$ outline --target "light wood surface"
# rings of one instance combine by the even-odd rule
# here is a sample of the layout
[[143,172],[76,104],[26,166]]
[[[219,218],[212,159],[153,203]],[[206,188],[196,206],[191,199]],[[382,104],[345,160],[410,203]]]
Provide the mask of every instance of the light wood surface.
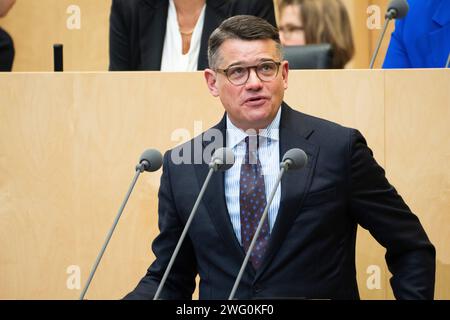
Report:
[[[6,17],[0,20],[0,25],[10,33],[15,42],[16,54],[13,71],[53,71],[53,43],[64,43],[64,70],[69,71],[107,71],[109,63],[109,39],[109,19],[111,0],[19,0]],[[384,13],[389,0],[343,0],[348,10],[352,25],[356,50],[354,59],[348,64],[347,68],[368,68],[371,56],[374,50],[375,45],[380,29],[369,30],[367,26],[368,13],[367,8],[371,5],[378,5],[381,9],[381,27],[384,21]],[[67,29],[67,21],[73,15],[66,10],[73,4],[80,8],[80,29]],[[393,27],[392,23],[384,41],[375,65],[376,68],[381,67]]]
[[[4,19],[0,19],[0,25],[9,32],[14,41],[16,54],[12,71],[53,71],[53,44],[61,42],[64,46],[64,71],[107,71],[109,63],[108,45],[109,39],[109,17],[111,0],[19,0]],[[68,29],[67,22],[74,15],[67,9],[75,4],[80,10],[80,29]]]
[[386,72],[385,93],[386,105],[391,107],[386,108],[386,162],[391,182],[408,201],[411,210],[418,215],[422,223],[437,251],[437,271],[436,296],[450,300],[450,138],[450,71],[431,70],[426,72],[422,70],[410,70],[405,77],[400,72],[390,71]]
[[[166,150],[180,143],[173,135],[179,128],[192,137],[218,122],[223,112],[220,102],[209,95],[201,73],[147,73],[22,73],[0,74],[0,231],[0,271],[0,299],[76,299],[81,291],[67,288],[67,268],[73,265],[81,267],[81,287],[85,281],[134,174],[134,167],[142,151],[150,147]],[[449,111],[450,105],[448,87],[450,72],[443,70],[391,71],[338,70],[332,71],[291,71],[286,101],[299,110],[357,128],[364,134],[378,162],[386,168],[387,176],[419,217],[437,250],[436,298],[449,299],[450,268],[449,231]],[[100,265],[87,296],[91,299],[117,299],[132,289],[143,275],[154,257],[150,249],[151,242],[157,234],[157,194],[160,172],[143,175],[137,185]],[[357,247],[357,267],[360,292],[363,299],[393,298],[388,285],[389,277],[384,260],[384,251],[367,232],[359,230]],[[368,268],[375,265],[381,269],[381,289],[370,290],[366,285]]]

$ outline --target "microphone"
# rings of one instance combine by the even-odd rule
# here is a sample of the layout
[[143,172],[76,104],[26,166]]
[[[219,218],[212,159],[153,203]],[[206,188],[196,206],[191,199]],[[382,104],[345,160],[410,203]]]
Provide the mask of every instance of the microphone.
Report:
[[215,151],[213,155],[210,163],[209,166],[210,170],[212,168],[216,171],[225,171],[231,168],[234,164],[235,159],[234,154],[231,149],[227,148],[220,148]]
[[57,72],[62,72],[63,70],[63,44],[55,44],[53,45],[54,57],[54,71]]
[[202,199],[210,180],[213,173],[219,171],[225,171],[231,168],[234,164],[235,159],[234,154],[231,149],[227,148],[220,148],[215,151],[209,164],[209,171],[199,194],[178,242],[167,267],[162,279],[154,296],[153,300],[158,300],[165,283],[176,258],[183,242],[186,236],[195,214]]
[[308,158],[305,152],[301,149],[297,148],[294,148],[287,151],[283,157],[280,166],[280,171],[275,184],[272,191],[270,195],[264,211],[254,235],[238,275],[236,279],[228,300],[233,300],[239,284],[243,275],[245,269],[247,265],[252,252],[262,228],[265,220],[268,214],[269,209],[274,197],[281,180],[285,172],[289,170],[297,170],[303,168],[308,163]]
[[144,152],[140,158],[139,163],[136,167],[136,170],[138,170],[142,173],[143,171],[152,172],[157,171],[162,165],[162,157],[161,153],[157,150],[153,149],[149,149],[145,151]]
[[371,60],[370,65],[370,69],[373,69],[374,64],[380,48],[383,39],[388,26],[389,22],[394,19],[400,19],[404,18],[407,14],[409,10],[409,5],[406,0],[392,0],[389,5],[387,11],[385,15],[385,23],[381,34],[378,40],[376,48]]
[[293,148],[293,149],[288,150],[285,154],[280,165],[280,168],[285,168],[286,171],[290,169],[297,170],[295,169],[300,169],[306,166],[308,159],[306,153],[302,150],[297,148]]
[[115,219],[111,228],[110,229],[102,248],[99,253],[83,290],[78,300],[83,300],[99,264],[120,218],[139,176],[144,170],[150,172],[157,171],[161,167],[162,163],[162,156],[160,152],[154,149],[147,149],[141,156],[138,164],[136,167],[136,172],[128,191]]
[[390,20],[393,19],[400,19],[404,18],[407,14],[409,10],[409,5],[407,1],[405,0],[392,0],[389,5],[386,13],[385,18]]

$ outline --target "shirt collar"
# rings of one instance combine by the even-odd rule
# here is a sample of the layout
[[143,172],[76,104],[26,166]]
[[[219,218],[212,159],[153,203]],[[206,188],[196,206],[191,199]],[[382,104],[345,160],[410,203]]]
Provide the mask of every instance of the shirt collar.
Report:
[[[234,148],[245,139],[248,135],[246,132],[239,128],[234,125],[227,114],[226,119],[226,124],[227,128],[226,132],[227,136],[227,147]],[[281,107],[280,107],[275,117],[271,123],[267,127],[259,131],[259,136],[267,138],[269,140],[274,140],[279,141],[279,128],[281,116]]]

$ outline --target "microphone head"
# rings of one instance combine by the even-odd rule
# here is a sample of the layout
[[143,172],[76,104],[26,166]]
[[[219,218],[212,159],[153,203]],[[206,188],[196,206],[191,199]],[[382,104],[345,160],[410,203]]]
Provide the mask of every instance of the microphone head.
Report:
[[143,165],[144,170],[150,172],[157,171],[162,165],[162,156],[160,152],[158,150],[154,149],[146,149],[142,154],[140,158],[139,163]]
[[282,160],[282,164],[287,164],[287,169],[291,170],[292,169],[297,170],[295,169],[300,169],[302,168],[307,164],[308,158],[305,152],[301,149],[297,148],[295,148],[288,150],[284,155]]
[[409,5],[407,1],[405,0],[392,0],[389,4],[386,15],[386,18],[391,19],[400,19],[404,18],[407,14],[409,10]]
[[235,161],[235,157],[233,151],[229,148],[218,148],[214,153],[212,157],[211,162],[209,166],[210,168],[214,168],[214,171],[225,171],[229,169],[233,166]]

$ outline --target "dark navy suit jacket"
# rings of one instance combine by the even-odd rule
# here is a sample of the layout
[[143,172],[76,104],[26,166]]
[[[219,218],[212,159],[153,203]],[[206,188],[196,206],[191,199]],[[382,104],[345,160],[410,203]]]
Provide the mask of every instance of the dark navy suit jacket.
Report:
[[397,21],[383,66],[383,68],[441,68],[445,67],[450,51],[450,0],[408,0],[410,6],[410,10],[407,16],[403,19]]
[[[165,0],[113,0],[111,9],[110,22],[110,45],[109,49],[110,57],[110,64],[109,68],[111,71],[160,70],[165,35],[169,1]],[[258,16],[265,19],[276,27],[273,0],[206,0],[205,17],[201,41],[198,63],[198,70],[203,70],[208,66],[207,55],[208,40],[211,33],[227,18],[235,15],[244,14]]]
[[[377,164],[359,131],[298,112],[283,104],[280,125],[280,158],[290,148],[301,148],[308,154],[309,162],[302,170],[287,172],[282,181],[280,207],[262,266],[256,271],[249,263],[236,294],[237,299],[292,297],[338,299],[359,299],[355,266],[355,244],[358,224],[369,230],[379,243],[387,249],[386,258],[389,269],[393,276],[391,283],[395,296],[402,299],[432,299],[434,292],[435,266],[435,251],[419,221],[386,179],[384,170]],[[195,288],[195,276],[200,275],[199,299],[227,299],[244,258],[245,253],[234,233],[226,205],[224,189],[224,173],[215,173],[208,188],[161,295],[162,299],[190,299]],[[165,154],[159,194],[159,234],[152,244],[156,259],[134,291],[127,295],[126,299],[151,299],[163,275],[208,171],[207,163],[174,165],[172,156],[193,148],[208,148],[212,142],[208,130],[203,138],[199,137]],[[225,136],[226,117],[215,128]]]

